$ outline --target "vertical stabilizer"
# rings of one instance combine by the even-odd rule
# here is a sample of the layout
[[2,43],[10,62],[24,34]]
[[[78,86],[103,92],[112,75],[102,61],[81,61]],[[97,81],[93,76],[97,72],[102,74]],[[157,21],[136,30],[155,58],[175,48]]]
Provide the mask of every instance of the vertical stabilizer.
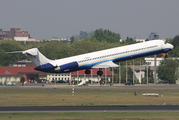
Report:
[[35,66],[39,66],[49,62],[52,61],[47,58],[42,54],[41,54],[37,48],[33,48],[22,52],[24,55],[25,53],[27,57],[32,61]]

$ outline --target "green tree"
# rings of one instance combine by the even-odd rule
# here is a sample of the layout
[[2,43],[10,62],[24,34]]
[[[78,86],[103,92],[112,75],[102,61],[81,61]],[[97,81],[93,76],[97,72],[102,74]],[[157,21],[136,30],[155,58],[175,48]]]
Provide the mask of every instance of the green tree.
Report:
[[171,43],[172,45],[173,39],[171,38],[167,38],[166,41],[167,43]]
[[162,60],[159,66],[157,71],[158,75],[158,78],[162,80],[166,81],[171,84],[175,84],[177,79],[179,78],[178,71],[179,64],[179,60],[177,59],[166,58],[165,60],[164,58],[163,62]]
[[113,32],[108,29],[109,30],[105,29],[104,31],[101,29],[97,29],[96,31],[95,29],[94,36],[95,38],[96,36],[96,39],[100,42],[114,43],[119,42],[120,36],[119,32],[118,34]]
[[102,29],[101,28],[94,31],[94,37],[96,37],[96,39],[100,42],[104,41],[104,34]]
[[[67,52],[69,45],[70,44],[66,43],[59,41],[61,42],[57,41],[51,41],[49,42],[41,43],[40,48],[39,46],[39,51],[47,57],[47,58],[52,59],[58,59],[70,56],[67,54]],[[65,52],[64,54],[62,53]]]
[[[178,46],[174,48],[175,49],[171,51],[173,57],[179,57],[179,46]],[[170,54],[170,53],[169,52],[169,54]]]
[[137,42],[135,41],[131,38],[127,37],[126,42],[126,44],[130,45],[128,44],[133,44]]
[[145,41],[149,41],[148,37]]
[[174,39],[169,41],[173,41],[171,43],[174,47],[174,48],[179,46],[179,35],[177,35],[173,38]]
[[21,76],[20,81],[22,83],[22,87],[24,85],[25,79],[23,76]]
[[73,35],[70,39],[70,43],[72,44],[75,40]]
[[5,52],[18,51],[22,51],[22,49],[19,43],[15,41],[3,40],[2,42],[1,40],[0,47],[0,65],[5,66],[9,66],[7,65],[11,62],[14,62],[18,60],[26,59],[26,56],[21,54],[9,54]]
[[179,57],[179,53],[178,55],[179,51],[179,35],[177,35],[172,39],[168,39],[165,41],[171,43],[174,47],[174,49],[173,50],[168,52],[169,54],[169,56],[175,57]]

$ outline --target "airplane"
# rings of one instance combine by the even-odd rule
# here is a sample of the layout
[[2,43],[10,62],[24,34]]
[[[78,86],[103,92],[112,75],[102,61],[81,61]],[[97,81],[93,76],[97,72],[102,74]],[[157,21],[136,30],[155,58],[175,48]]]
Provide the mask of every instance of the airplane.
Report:
[[133,59],[150,55],[152,55],[160,53],[165,53],[173,49],[174,47],[173,45],[165,42],[166,41],[160,40],[150,40],[150,41],[139,43],[118,47],[113,48],[99,51],[95,52],[88,53],[74,56],[55,60],[51,60],[47,58],[41,53],[39,51],[37,48],[27,49],[29,50],[22,51],[8,52],[11,53],[18,53],[20,52],[26,55],[33,63],[36,67],[34,69],[39,71],[51,73],[63,73],[76,71],[85,69],[85,74],[89,74],[91,73],[90,69],[96,68],[100,68],[97,72],[98,75],[103,75],[102,69],[105,68],[114,67],[118,67],[120,66],[114,63],[132,59]]

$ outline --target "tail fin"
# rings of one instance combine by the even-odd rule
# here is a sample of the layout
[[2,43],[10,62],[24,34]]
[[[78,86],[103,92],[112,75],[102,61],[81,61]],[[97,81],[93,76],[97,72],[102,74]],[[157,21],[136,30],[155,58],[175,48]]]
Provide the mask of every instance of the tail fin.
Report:
[[32,61],[35,66],[39,66],[44,64],[50,62],[51,60],[47,58],[41,53],[39,51],[37,48],[31,48],[33,49],[29,49],[27,50],[22,52],[24,55],[25,53],[27,57]]

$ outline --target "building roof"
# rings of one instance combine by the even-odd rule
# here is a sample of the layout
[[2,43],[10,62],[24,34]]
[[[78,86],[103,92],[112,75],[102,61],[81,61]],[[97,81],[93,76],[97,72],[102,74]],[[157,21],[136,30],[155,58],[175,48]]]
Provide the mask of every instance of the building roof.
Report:
[[19,76],[19,74],[28,73],[30,73],[33,74],[31,73],[36,74],[40,74],[44,73],[33,69],[35,68],[33,67],[0,67],[0,76]]
[[[84,76],[85,72],[85,70],[79,70],[81,71],[76,71],[71,73],[72,76],[75,75],[73,76],[77,76],[77,74],[80,76]],[[102,69],[103,73],[104,76],[105,74],[106,73],[107,76],[110,76],[115,75],[113,76],[117,75],[115,74],[110,71],[106,69],[106,72],[105,71],[105,69]],[[92,73],[93,76],[98,76],[97,73],[97,71],[100,69],[91,69],[91,74],[87,75],[87,76],[91,76]]]

